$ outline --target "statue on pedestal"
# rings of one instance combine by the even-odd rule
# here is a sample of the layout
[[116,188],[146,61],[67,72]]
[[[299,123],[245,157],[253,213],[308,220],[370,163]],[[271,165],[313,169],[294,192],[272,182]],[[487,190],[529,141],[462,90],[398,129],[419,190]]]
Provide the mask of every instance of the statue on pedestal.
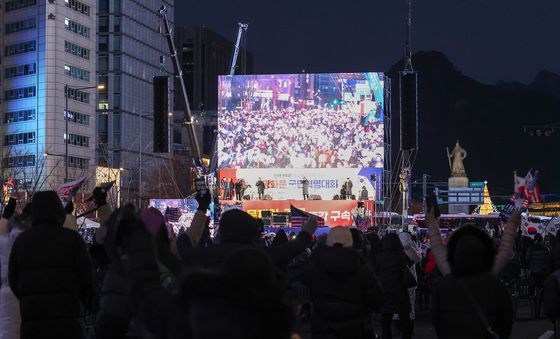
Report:
[[466,172],[464,167],[463,160],[467,157],[467,153],[465,149],[463,149],[459,144],[458,139],[454,148],[450,153],[447,147],[447,154],[451,171],[451,177],[467,177]]

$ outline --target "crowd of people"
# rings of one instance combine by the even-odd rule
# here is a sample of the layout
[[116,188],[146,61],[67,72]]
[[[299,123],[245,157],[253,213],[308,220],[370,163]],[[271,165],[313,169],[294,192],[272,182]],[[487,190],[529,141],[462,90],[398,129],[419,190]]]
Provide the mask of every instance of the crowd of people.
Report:
[[402,338],[413,338],[416,309],[427,302],[430,306],[433,323],[439,338],[509,338],[515,315],[508,280],[521,275],[514,270],[526,270],[543,294],[543,311],[553,319],[560,319],[560,241],[553,237],[544,246],[542,238],[529,239],[518,235],[520,212],[516,213],[494,238],[481,228],[468,224],[456,230],[446,239],[442,238],[437,220],[431,211],[426,217],[430,241],[429,251],[421,252],[414,234],[375,228],[362,232],[355,228],[333,227],[325,236],[315,237],[317,219],[311,216],[303,225],[299,233],[290,238],[281,229],[273,239],[263,240],[263,224],[240,209],[231,209],[222,214],[215,239],[211,237],[206,214],[211,199],[209,194],[197,195],[198,209],[189,228],[177,236],[170,228],[161,212],[154,208],[139,210],[130,204],[111,212],[104,189],[96,188],[92,194],[102,225],[88,245],[77,232],[71,203],[64,208],[55,191],[38,192],[20,214],[15,212],[15,203],[6,205],[0,220],[0,338],[208,338],[301,338],[302,325],[308,324],[313,338],[392,338],[396,316]]
[[220,112],[219,144],[220,168],[324,168],[383,167],[383,154],[384,141],[383,124],[366,122],[358,110],[326,108],[298,109],[291,108],[264,112],[262,111],[232,110]]

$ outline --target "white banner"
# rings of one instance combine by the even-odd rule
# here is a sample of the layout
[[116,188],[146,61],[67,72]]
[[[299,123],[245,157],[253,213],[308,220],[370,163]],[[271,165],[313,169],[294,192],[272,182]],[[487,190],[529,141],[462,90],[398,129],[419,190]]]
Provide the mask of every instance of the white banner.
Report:
[[255,200],[258,196],[256,185],[257,180],[262,180],[265,184],[265,189],[264,194],[269,195],[274,200],[283,200],[290,199],[303,200],[303,186],[302,181],[304,177],[309,181],[308,194],[311,196],[316,195],[320,196],[322,200],[332,200],[336,195],[340,196],[343,184],[349,179],[352,184],[351,194],[359,199],[362,188],[365,187],[368,193],[368,199],[373,200],[376,189],[378,192],[376,199],[380,199],[382,178],[381,175],[383,169],[377,168],[368,168],[364,169],[356,168],[346,168],[296,169],[293,168],[289,169],[222,169],[220,172],[220,179],[224,177],[229,180],[230,178],[235,180],[240,179],[245,180],[246,184],[251,186],[250,192]]

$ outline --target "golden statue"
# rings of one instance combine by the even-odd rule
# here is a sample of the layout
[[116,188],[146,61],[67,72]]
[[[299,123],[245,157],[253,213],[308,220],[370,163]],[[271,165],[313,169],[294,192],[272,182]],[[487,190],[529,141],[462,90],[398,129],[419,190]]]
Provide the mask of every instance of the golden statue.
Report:
[[466,150],[461,147],[458,140],[454,148],[450,153],[447,147],[447,154],[451,171],[451,177],[467,177],[464,166],[463,161],[467,156]]

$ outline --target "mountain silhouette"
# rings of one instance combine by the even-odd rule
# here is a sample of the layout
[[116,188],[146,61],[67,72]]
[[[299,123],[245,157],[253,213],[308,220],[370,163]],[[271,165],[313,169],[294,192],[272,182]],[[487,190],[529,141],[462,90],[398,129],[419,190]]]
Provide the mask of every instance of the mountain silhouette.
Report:
[[[412,60],[414,70],[418,72],[418,98],[419,116],[418,127],[419,149],[413,171],[413,178],[421,177],[423,173],[429,174],[438,181],[447,179],[450,173],[445,147],[452,148],[457,140],[469,153],[464,162],[468,177],[472,181],[488,180],[491,194],[508,196],[513,193],[513,171],[517,170],[519,176],[524,176],[530,168],[540,170],[539,182],[542,193],[560,193],[560,159],[558,155],[560,144],[560,133],[558,129],[551,137],[531,137],[523,132],[523,125],[560,124],[560,76],[547,71],[540,71],[534,81],[528,85],[516,82],[500,82],[495,85],[484,84],[463,74],[441,52],[429,51],[414,54]],[[394,155],[399,146],[399,70],[404,69],[404,60],[400,60],[389,70],[388,75],[392,80],[391,86],[393,110],[392,128]]]

